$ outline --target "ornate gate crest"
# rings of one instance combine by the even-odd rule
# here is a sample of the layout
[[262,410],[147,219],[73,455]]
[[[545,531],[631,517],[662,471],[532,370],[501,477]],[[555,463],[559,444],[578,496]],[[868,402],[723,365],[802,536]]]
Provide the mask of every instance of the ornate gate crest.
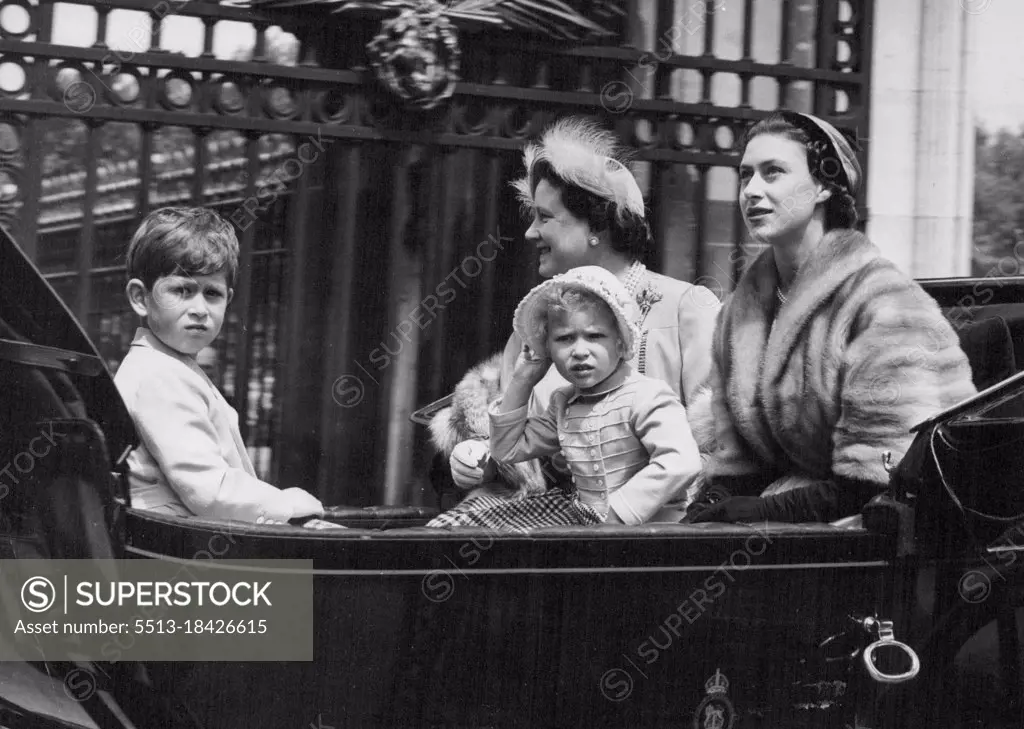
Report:
[[299,4],[294,0],[245,0],[245,5],[263,11],[293,13],[296,6],[301,4],[303,14],[322,12],[324,23],[333,17],[385,16],[380,31],[367,46],[372,65],[379,80],[394,94],[416,108],[431,109],[450,97],[459,78],[461,51],[456,30],[466,28],[489,28],[533,34],[549,40],[564,41],[613,37],[615,33],[597,22],[626,16],[628,4],[620,0],[590,0],[587,11],[583,12],[560,0],[539,3],[516,0],[393,0],[339,2],[335,0],[307,0]]

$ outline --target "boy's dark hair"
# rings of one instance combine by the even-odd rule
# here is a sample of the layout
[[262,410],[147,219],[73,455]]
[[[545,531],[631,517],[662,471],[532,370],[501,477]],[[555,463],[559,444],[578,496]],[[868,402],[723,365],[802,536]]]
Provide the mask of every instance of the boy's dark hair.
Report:
[[649,226],[646,220],[628,211],[621,211],[621,221],[616,215],[615,204],[567,181],[557,174],[551,164],[546,159],[540,159],[533,165],[532,187],[531,194],[535,193],[537,184],[543,179],[561,192],[563,205],[575,217],[587,222],[591,229],[596,232],[609,230],[612,249],[626,254],[631,261],[640,260],[645,256],[652,246],[652,237]]
[[207,208],[166,207],[152,212],[142,222],[131,239],[126,258],[127,279],[141,279],[147,289],[151,289],[159,277],[171,275],[205,275],[224,270],[229,288],[233,286],[238,267],[239,243],[233,227],[216,212]]

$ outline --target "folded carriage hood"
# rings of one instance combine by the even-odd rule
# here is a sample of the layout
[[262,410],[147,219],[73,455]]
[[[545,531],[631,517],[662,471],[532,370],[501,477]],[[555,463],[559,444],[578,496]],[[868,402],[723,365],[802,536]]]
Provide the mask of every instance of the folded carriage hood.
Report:
[[104,433],[111,458],[116,459],[128,448],[138,444],[133,422],[114,384],[112,374],[83,328],[33,263],[26,256],[8,231],[0,225],[0,319],[24,341],[34,344],[57,348],[96,358],[102,366],[98,374],[88,375],[71,372],[67,376],[83,400],[88,416],[100,426]]

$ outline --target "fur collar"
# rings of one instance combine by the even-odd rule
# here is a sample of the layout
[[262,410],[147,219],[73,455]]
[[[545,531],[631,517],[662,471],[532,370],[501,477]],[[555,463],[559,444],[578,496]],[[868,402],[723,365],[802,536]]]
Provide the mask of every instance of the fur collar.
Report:
[[[830,231],[800,268],[790,290],[787,303],[780,305],[776,314],[776,290],[778,278],[773,249],[765,250],[742,276],[735,290],[724,306],[719,346],[723,346],[729,408],[739,431],[744,434],[761,459],[774,464],[786,464],[790,459],[774,435],[783,402],[773,394],[775,387],[784,376],[794,350],[806,335],[809,323],[823,308],[827,307],[840,287],[877,261],[884,261],[878,248],[862,234],[853,230]],[[825,348],[826,357],[833,350]]]
[[[433,444],[448,459],[457,444],[465,440],[486,440],[489,436],[488,405],[500,395],[499,385],[502,362],[502,354],[497,354],[471,369],[455,388],[452,405],[438,412],[430,422],[430,431]],[[546,491],[546,483],[538,461],[524,463],[498,465],[498,472],[503,485],[492,485],[491,492],[507,499]]]

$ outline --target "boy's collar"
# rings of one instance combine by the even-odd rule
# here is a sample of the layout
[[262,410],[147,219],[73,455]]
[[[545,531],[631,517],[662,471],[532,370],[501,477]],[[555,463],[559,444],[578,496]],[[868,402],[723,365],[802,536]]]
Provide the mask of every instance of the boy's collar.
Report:
[[566,404],[571,404],[580,398],[586,398],[603,396],[622,387],[633,375],[632,367],[626,362],[622,361],[616,370],[595,387],[583,392],[576,386],[572,395],[568,400]]
[[198,366],[194,358],[183,354],[168,346],[157,337],[151,330],[146,327],[138,327],[131,346],[142,346],[150,348],[175,358],[187,364]]

